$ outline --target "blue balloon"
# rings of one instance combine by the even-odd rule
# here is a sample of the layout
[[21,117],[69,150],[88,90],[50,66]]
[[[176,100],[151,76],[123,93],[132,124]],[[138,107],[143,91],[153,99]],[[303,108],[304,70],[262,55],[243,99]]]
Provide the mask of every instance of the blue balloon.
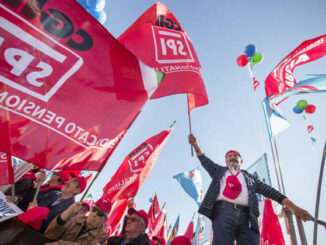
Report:
[[149,201],[151,204],[153,200],[152,196],[150,199],[149,197]]
[[92,16],[98,20],[102,25],[106,22],[107,18],[107,16],[104,10],[99,11],[95,11],[91,9],[90,8],[89,12]]
[[293,112],[297,114],[301,114],[304,110],[305,109],[301,109],[296,106],[293,107]]
[[89,7],[89,8],[98,12],[104,9],[105,5],[105,0],[87,0]]
[[256,53],[256,49],[254,45],[252,44],[250,44],[246,46],[244,54],[245,52],[246,56],[251,57]]
[[77,0],[77,1],[84,9],[88,10],[89,9],[88,5],[87,0]]

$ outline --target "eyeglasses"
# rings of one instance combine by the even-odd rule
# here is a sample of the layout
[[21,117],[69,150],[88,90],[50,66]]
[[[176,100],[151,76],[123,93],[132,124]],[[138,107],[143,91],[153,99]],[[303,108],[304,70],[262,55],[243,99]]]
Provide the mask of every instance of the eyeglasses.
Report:
[[96,212],[99,217],[104,217],[105,215],[105,213],[100,210],[97,209],[93,207],[91,210],[92,212]]

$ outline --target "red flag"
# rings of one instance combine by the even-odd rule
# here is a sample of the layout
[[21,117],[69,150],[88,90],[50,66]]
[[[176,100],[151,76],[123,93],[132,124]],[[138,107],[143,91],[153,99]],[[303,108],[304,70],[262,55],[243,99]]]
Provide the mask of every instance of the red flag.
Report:
[[14,184],[14,178],[12,162],[11,157],[9,154],[2,152],[0,152],[0,177],[1,175],[0,181],[0,185],[5,185]]
[[260,239],[260,244],[286,245],[285,244],[285,243],[283,235],[279,221],[277,216],[274,211],[271,200],[266,198],[265,201],[264,211],[263,215],[262,228]]
[[298,66],[312,61],[320,58],[326,55],[326,35],[325,35],[309,40],[307,40],[302,43],[294,50],[283,59],[274,69],[268,76],[265,81],[265,87],[266,95],[269,96],[275,94],[280,93],[296,85],[296,80],[293,73],[294,69]]
[[163,224],[161,228],[157,234],[156,236],[159,237],[163,238],[166,242],[167,240],[167,218],[165,214],[165,218]]
[[184,235],[184,236],[188,237],[191,241],[192,244],[193,240],[194,226],[193,220],[191,220]]
[[179,93],[192,93],[196,102],[194,106],[196,107],[208,104],[208,99],[204,83],[201,74],[201,66],[198,59],[190,38],[182,27],[180,23],[166,6],[161,3],[157,2],[145,12],[118,38],[121,42],[147,65],[165,73],[165,77],[160,86],[151,97],[151,99],[156,99],[161,97]]
[[163,224],[164,226],[164,222],[166,219],[166,214],[165,210],[161,210],[161,211],[158,216],[154,223],[153,223],[150,235],[153,236],[158,236],[159,233],[162,228]]
[[[1,1],[0,8],[1,53],[3,57],[0,70],[0,149],[13,155],[47,169],[101,170],[105,163],[140,111],[146,101],[158,85],[158,74],[143,63],[122,45],[75,1],[64,1],[49,0],[41,2],[37,1]],[[26,119],[23,124],[17,124],[12,128],[11,121]]]
[[156,215],[158,215],[160,211],[160,208],[158,200],[156,193],[155,195],[149,210],[148,213],[148,229],[151,230],[152,225],[155,221],[156,217]]
[[165,130],[158,134],[148,139],[137,147],[131,152],[127,155],[123,162],[117,171],[111,179],[106,185],[103,189],[104,197],[113,202],[120,199],[124,199],[128,198],[135,197],[140,187],[141,187],[149,173],[168,137],[171,131],[171,129]]
[[119,230],[118,226],[128,206],[128,199],[123,199],[125,200],[119,200],[113,203],[110,214],[109,213],[108,219],[106,222],[106,224],[108,231],[111,231],[111,234],[115,232],[118,228]]
[[314,130],[314,126],[312,125],[308,125],[307,128],[308,133],[310,133]]

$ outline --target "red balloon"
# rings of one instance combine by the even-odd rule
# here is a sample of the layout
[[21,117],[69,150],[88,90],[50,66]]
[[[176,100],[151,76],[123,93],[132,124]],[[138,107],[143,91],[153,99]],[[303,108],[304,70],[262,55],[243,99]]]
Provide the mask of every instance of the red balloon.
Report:
[[246,55],[241,55],[237,58],[237,62],[236,60],[238,66],[240,67],[244,67],[248,64],[248,60]]
[[310,104],[305,108],[305,112],[311,114],[315,112],[316,110],[316,106],[312,104]]

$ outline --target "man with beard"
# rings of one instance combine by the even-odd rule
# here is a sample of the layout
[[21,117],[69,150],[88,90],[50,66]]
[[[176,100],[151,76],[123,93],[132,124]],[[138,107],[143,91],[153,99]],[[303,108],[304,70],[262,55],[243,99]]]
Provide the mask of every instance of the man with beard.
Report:
[[259,239],[258,216],[259,216],[258,203],[256,193],[261,194],[292,210],[299,218],[305,221],[311,216],[307,211],[297,206],[285,196],[273,188],[263,183],[255,176],[240,168],[243,161],[239,152],[232,150],[228,151],[225,156],[226,167],[218,165],[206,157],[198,145],[196,138],[191,133],[189,136],[189,143],[193,146],[202,165],[212,179],[211,183],[198,212],[206,216],[212,220],[213,234],[213,245],[233,245],[235,239],[237,244],[246,245],[259,245]]

